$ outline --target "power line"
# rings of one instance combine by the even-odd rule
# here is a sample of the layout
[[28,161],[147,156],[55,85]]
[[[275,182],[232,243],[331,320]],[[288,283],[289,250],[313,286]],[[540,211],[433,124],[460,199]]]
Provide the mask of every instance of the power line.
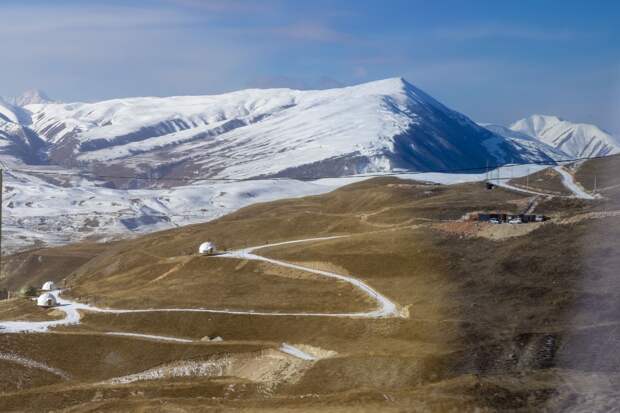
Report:
[[[123,179],[141,181],[184,182],[195,182],[199,181],[208,182],[241,182],[259,180],[294,180],[305,181],[334,178],[375,177],[380,177],[402,175],[411,175],[433,173],[455,173],[482,172],[503,167],[510,167],[530,165],[546,165],[551,166],[581,161],[608,158],[620,155],[620,154],[563,159],[555,161],[537,161],[518,163],[496,164],[488,164],[481,166],[465,168],[441,169],[420,171],[422,170],[409,170],[405,169],[396,171],[386,172],[377,172],[355,175],[349,175],[333,177],[327,176],[281,177],[274,177],[269,175],[244,178],[219,178],[215,177],[209,178],[173,177],[158,177],[134,175],[108,175],[92,174],[87,172],[79,171],[72,172],[70,171],[39,171],[30,169],[16,168],[4,169],[8,172],[16,172],[60,177],[61,176],[74,176],[89,179],[95,179],[108,180]],[[508,178],[497,178],[502,180]]]

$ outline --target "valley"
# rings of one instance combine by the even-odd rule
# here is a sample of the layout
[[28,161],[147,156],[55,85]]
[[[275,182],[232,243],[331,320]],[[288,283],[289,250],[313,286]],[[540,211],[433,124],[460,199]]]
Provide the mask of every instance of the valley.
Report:
[[34,1],[4,0],[0,2],[0,35],[3,59],[0,65],[0,413],[441,413],[620,412],[620,124],[620,2],[522,2],[373,0],[82,0]]
[[[568,405],[585,408],[595,401],[599,407],[620,396],[611,384],[601,396],[601,386],[620,377],[616,353],[592,352],[600,342],[617,343],[616,278],[613,273],[618,255],[611,253],[618,223],[617,157],[584,162],[572,173],[579,188],[592,191],[583,178],[595,174],[603,184],[596,199],[581,199],[566,186],[553,169],[528,177],[533,186],[548,195],[540,199],[534,211],[552,218],[543,224],[499,225],[467,221],[464,217],[477,211],[522,211],[535,195],[500,187],[488,191],[482,182],[443,185],[392,177],[369,178],[324,194],[255,204],[204,224],[196,224],[108,243],[78,244],[27,251],[6,257],[4,285],[16,287],[40,283],[42,274],[64,288],[59,296],[67,311],[76,313],[80,323],[62,324],[38,333],[0,334],[0,362],[4,372],[0,401],[3,410],[40,409],[49,404],[75,411],[111,411],[155,408],[159,404],[190,410],[211,406],[220,410],[281,411],[396,411],[409,408],[449,410],[542,409],[561,410]],[[62,318],[59,314],[41,312],[28,299],[15,298],[0,307],[0,327],[19,312],[34,314],[23,318],[22,326],[48,325]],[[197,246],[208,239],[227,252],[222,256],[197,256]],[[393,303],[399,311],[373,313],[380,303]],[[528,231],[510,230],[531,225]]]

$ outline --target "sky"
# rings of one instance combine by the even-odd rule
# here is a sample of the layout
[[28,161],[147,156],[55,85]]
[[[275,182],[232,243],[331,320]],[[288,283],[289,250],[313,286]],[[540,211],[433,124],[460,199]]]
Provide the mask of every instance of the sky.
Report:
[[0,96],[15,96],[27,89],[40,88],[53,98],[64,101],[92,101],[119,97],[215,94],[251,87],[289,87],[301,89],[339,87],[400,75],[455,110],[461,111],[476,121],[506,124],[534,113],[550,114],[574,121],[594,123],[620,136],[620,1],[521,1],[313,0],[127,0],[107,1],[85,0],[1,0],[0,11]]

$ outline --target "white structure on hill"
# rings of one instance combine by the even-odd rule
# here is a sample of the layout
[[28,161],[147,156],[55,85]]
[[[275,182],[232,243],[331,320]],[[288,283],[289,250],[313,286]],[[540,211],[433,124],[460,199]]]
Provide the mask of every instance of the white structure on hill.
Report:
[[44,291],[51,291],[55,289],[56,288],[54,283],[52,281],[48,281],[44,283],[41,289]]
[[41,307],[52,307],[57,305],[57,301],[55,296],[53,294],[47,293],[42,293],[37,299],[37,305]]
[[208,255],[212,255],[215,251],[215,246],[213,243],[209,242],[203,242],[199,247],[199,254]]

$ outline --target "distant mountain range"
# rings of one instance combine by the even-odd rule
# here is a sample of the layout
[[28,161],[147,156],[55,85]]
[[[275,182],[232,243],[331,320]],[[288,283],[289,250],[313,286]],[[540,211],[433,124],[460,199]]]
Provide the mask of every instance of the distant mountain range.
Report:
[[[447,107],[399,77],[343,88],[315,91],[300,91],[287,89],[247,90],[214,96],[154,97],[118,99],[92,103],[56,103],[40,92],[30,92],[18,98],[0,100],[0,159],[5,170],[4,215],[5,245],[13,251],[40,245],[56,245],[86,239],[99,240],[207,221],[254,202],[321,193],[353,181],[345,178],[305,182],[269,178],[339,177],[369,172],[428,171],[455,171],[509,163],[552,162],[563,159],[619,153],[619,149],[609,135],[593,125],[573,124],[558,118],[535,115],[507,127],[474,123],[471,119]],[[483,179],[485,174],[449,175],[451,182]],[[206,182],[206,178],[236,179],[257,178],[264,179],[238,182]],[[75,172],[90,172],[107,178],[75,176]],[[446,180],[431,173],[415,178]],[[135,176],[148,179],[126,179]]]
[[572,158],[577,158],[603,156],[620,153],[620,149],[616,140],[609,134],[594,125],[579,123],[573,123],[559,118],[555,116],[534,115],[517,121],[510,126],[511,130],[529,135],[541,141],[562,151]]
[[343,176],[367,172],[406,170],[428,171],[439,170],[465,170],[491,164],[538,162],[550,162],[569,153],[548,135],[507,134],[493,127],[483,128],[462,114],[452,110],[401,78],[391,78],[350,87],[313,91],[282,89],[252,89],[214,96],[152,97],[117,99],[93,103],[53,103],[42,92],[32,92],[0,107],[0,135],[3,153],[26,163],[59,165],[66,168],[84,168],[98,173],[165,177],[214,178],[296,177],[303,178]]

